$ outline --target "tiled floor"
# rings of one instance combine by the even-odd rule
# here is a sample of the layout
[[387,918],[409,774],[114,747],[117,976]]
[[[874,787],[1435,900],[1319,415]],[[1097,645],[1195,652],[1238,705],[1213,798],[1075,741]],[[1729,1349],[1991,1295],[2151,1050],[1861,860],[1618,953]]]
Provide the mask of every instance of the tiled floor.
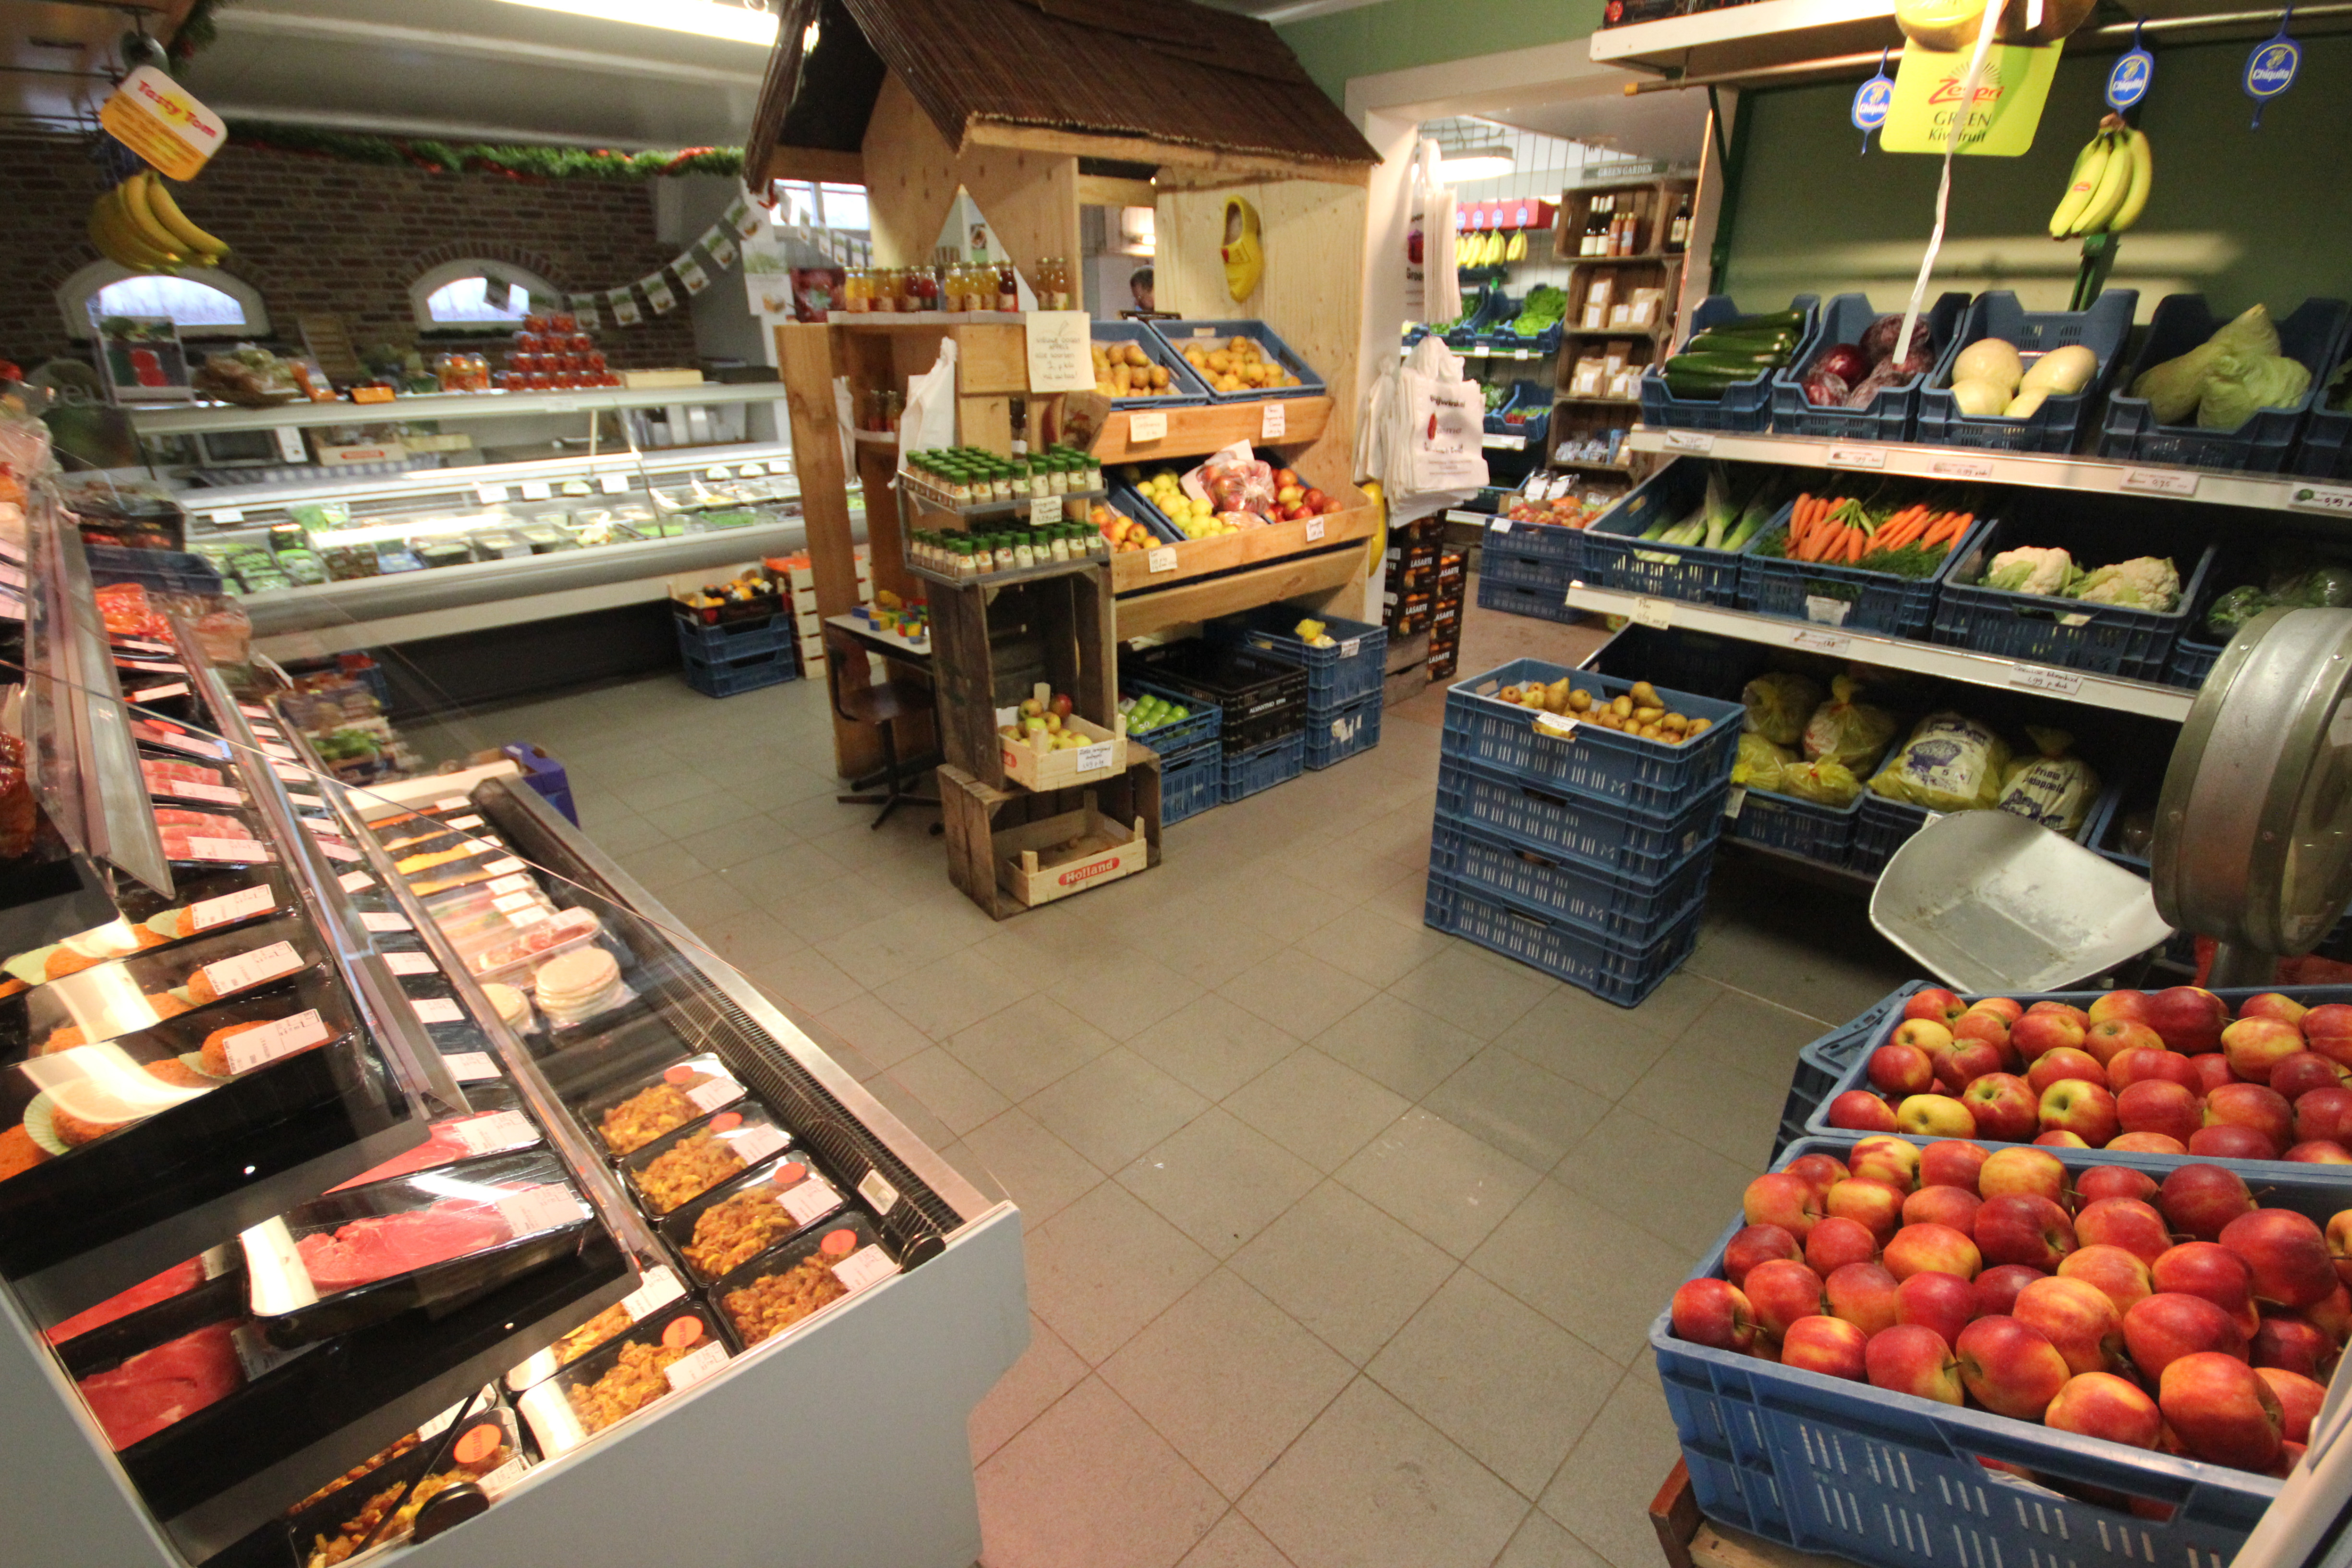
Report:
[[[959,1168],[1002,1184],[1024,1211],[1034,1342],[971,1422],[990,1568],[1654,1568],[1659,1552],[1643,1510],[1677,1454],[1644,1339],[1651,1318],[1729,1215],[1770,1142],[1796,1048],[1909,974],[1851,896],[1815,890],[1726,858],[1694,959],[1637,1011],[1624,1011],[1421,925],[1443,689],[1389,710],[1377,751],[1168,830],[1161,868],[997,925],[950,889],[923,813],[869,832],[866,810],[835,805],[823,689],[803,682],[714,703],[664,677],[484,714],[443,746],[534,739],[568,763],[584,827],[718,952],[837,1038],[845,1062]],[[1590,647],[1594,634],[1471,610],[1461,669]]]

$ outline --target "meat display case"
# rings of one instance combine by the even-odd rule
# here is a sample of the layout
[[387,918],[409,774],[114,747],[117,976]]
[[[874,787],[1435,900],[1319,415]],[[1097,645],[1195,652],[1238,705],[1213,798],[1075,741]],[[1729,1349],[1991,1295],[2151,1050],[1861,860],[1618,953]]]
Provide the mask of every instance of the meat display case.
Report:
[[[185,666],[181,754],[232,778],[269,859],[263,876],[286,939],[317,956],[303,978],[352,1015],[348,1037],[236,1076],[202,1097],[0,1183],[0,1395],[16,1462],[0,1468],[0,1563],[292,1568],[325,1549],[345,1513],[348,1550],[370,1519],[442,1485],[389,1552],[415,1563],[641,1565],[649,1547],[705,1562],[961,1568],[981,1550],[965,1421],[1029,1337],[1018,1211],[950,1170],[745,978],[694,942],[673,917],[510,773],[344,790],[252,690],[235,690],[176,622],[171,657]],[[27,1291],[7,1249],[87,1223],[65,1196],[32,1228],[6,1205],[18,1184],[117,1151],[133,1169],[139,1151],[202,1108],[309,1071],[359,1103],[384,1102],[383,1128],[320,1153],[343,1100],[275,1122],[288,1151],[244,1186],[117,1242],[113,1268],[72,1293]],[[243,1386],[116,1450],[92,1400],[128,1359],[198,1320],[235,1325]],[[487,1192],[509,1239],[486,1250],[400,1255],[383,1217],[439,1213]],[[16,910],[6,929],[50,940],[88,917],[157,906],[86,856],[80,887],[43,925]],[[44,1331],[112,1290],[180,1269],[206,1279],[166,1300],[51,1346]],[[437,1468],[484,1406],[515,1437],[485,1474]],[[792,1217],[724,1257],[697,1209],[761,1205]],[[246,1170],[268,1140],[176,1149],[204,1171]],[[701,1166],[714,1132],[739,1138],[747,1171]],[[367,1514],[374,1482],[426,1485]],[[562,1224],[519,1219],[515,1203],[553,1200]],[[667,1120],[644,1120],[677,1085],[690,1104]],[[169,733],[170,714],[134,715],[142,740]]]

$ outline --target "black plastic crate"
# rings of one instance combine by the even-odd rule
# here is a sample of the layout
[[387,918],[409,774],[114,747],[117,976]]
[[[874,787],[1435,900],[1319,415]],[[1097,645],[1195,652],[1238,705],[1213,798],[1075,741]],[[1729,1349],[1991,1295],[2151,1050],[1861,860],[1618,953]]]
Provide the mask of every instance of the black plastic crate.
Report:
[[1496,582],[1481,574],[1476,601],[1480,607],[1529,617],[1572,624],[1580,619],[1581,614],[1565,603],[1565,587],[1537,587],[1524,584]]
[[2293,406],[2260,409],[2234,431],[2210,430],[2192,425],[2159,425],[2147,398],[2128,395],[2128,388],[2146,370],[2201,346],[2230,318],[2216,315],[2202,294],[2171,295],[2158,302],[2139,352],[2107,399],[2096,449],[2100,457],[2132,461],[2273,473],[2286,469],[2307,412],[2316,405],[2336,366],[2330,360],[2339,345],[2352,306],[2336,299],[2311,299],[2276,323],[2282,353],[2303,363],[2312,372],[2313,384]]
[[[1381,690],[1388,634],[1381,626],[1275,605],[1212,624],[1208,633],[1213,639],[1244,646],[1305,669],[1307,678],[1307,700],[1310,714],[1326,714]],[[1295,634],[1296,626],[1309,617],[1323,622],[1330,647],[1313,647]]]
[[1227,756],[1254,750],[1277,736],[1300,731],[1304,724],[1309,679],[1307,669],[1269,654],[1237,645],[1186,640],[1129,655],[1129,672],[1196,700],[1219,706],[1223,748]]

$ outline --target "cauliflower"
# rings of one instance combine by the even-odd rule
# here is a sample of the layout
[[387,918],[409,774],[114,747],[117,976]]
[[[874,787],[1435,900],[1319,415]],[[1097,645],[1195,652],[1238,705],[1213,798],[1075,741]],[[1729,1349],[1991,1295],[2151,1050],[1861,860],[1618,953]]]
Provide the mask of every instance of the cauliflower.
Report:
[[2022,547],[1997,553],[1989,564],[1983,585],[2004,591],[2040,595],[2063,595],[2076,570],[2069,554],[2063,548]]
[[2094,569],[2077,582],[2068,593],[2076,599],[2163,613],[2172,611],[2179,602],[2181,584],[2173,561],[2164,558],[2142,557]]

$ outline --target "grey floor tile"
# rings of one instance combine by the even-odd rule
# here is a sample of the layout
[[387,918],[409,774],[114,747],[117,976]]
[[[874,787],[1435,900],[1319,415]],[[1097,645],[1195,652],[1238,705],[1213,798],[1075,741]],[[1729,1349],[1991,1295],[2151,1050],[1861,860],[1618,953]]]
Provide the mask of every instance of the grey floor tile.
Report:
[[933,1046],[934,1042],[870,993],[863,993],[815,1016],[818,1023],[841,1037],[877,1068],[890,1068]]
[[1383,1131],[1337,1172],[1338,1180],[1458,1259],[1468,1257],[1538,1181],[1539,1173],[1426,1110],[1415,1108]]
[[637,850],[614,854],[613,858],[623,870],[658,899],[665,890],[709,875],[710,869],[692,855],[666,841]]
[[1227,1258],[1317,1184],[1318,1171],[1220,1108],[1212,1107],[1118,1173],[1120,1183],[1216,1257]]
[[659,827],[625,808],[600,814],[583,808],[584,830],[598,847],[609,855],[618,857],[668,842],[667,837]]
[[974,1465],[982,1463],[1087,1375],[1087,1366],[1045,1323],[1031,1315],[1031,1341],[1027,1349],[973,1410],[967,1423]]
[[1181,1562],[1179,1568],[1294,1568],[1289,1560],[1277,1551],[1238,1510],[1229,1511]]
[[985,1568],[1171,1568],[1204,1536],[1224,1511],[1223,1499],[1097,1378],[1081,1384],[980,1466],[977,1475]]
[[760,818],[759,807],[720,786],[685,799],[641,809],[641,816],[676,840]]
[[1601,1568],[1606,1560],[1538,1509],[1530,1512],[1501,1557],[1497,1559],[1494,1568]]
[[[1296,943],[1297,949],[1334,965],[1374,986],[1386,987],[1458,940],[1419,924],[1406,925],[1389,920],[1339,920],[1317,930]],[[1382,884],[1382,890],[1406,879],[1402,872]]]
[[1116,1047],[1034,1095],[1025,1107],[1038,1121],[1100,1168],[1116,1171],[1205,1110],[1210,1102],[1129,1048]]
[[933,1047],[906,1059],[888,1071],[888,1076],[961,1137],[1002,1113],[1009,1107],[1009,1102],[940,1047]]
[[1333,965],[1294,950],[1273,953],[1218,988],[1219,993],[1265,1021],[1308,1037],[1324,1031],[1374,995],[1373,987]]
[[1539,1500],[1542,1510],[1617,1568],[1655,1568],[1660,1546],[1646,1514],[1647,1503],[1681,1454],[1678,1441],[1651,1357],[1645,1351],[1625,1375]]
[[1223,1100],[1227,1110],[1325,1173],[1333,1171],[1407,1109],[1407,1100],[1309,1047],[1290,1054]]
[[1129,1041],[1130,1048],[1203,1096],[1220,1100],[1300,1048],[1298,1038],[1213,993],[1202,993]]
[[814,890],[840,879],[847,868],[813,845],[795,840],[771,840],[763,845],[740,848],[728,855],[723,876],[754,902],[772,910],[806,900]]
[[1100,958],[1074,966],[1046,986],[1049,995],[1116,1040],[1129,1040],[1175,1013],[1203,994],[1200,985],[1147,956],[1136,954]]
[[[1629,1363],[1644,1353],[1649,1325],[1687,1274],[1693,1258],[1687,1250],[1667,1244],[1549,1178],[1538,1185],[1468,1261],[1471,1268],[1610,1358]],[[1628,1194],[1624,1201],[1639,1202],[1639,1194]]]
[[617,784],[612,791],[623,805],[642,815],[676,803],[717,791],[718,784],[693,770],[665,763],[655,771],[633,781]]
[[1485,1568],[1507,1544],[1527,1511],[1527,1501],[1407,1408],[1365,1378],[1348,1388],[1243,1500],[1240,1510],[1300,1568]]
[[[1772,1137],[1790,1084],[1785,1071],[1776,1083],[1748,1073],[1726,1069],[1686,1037],[1662,1056],[1620,1101],[1621,1106],[1659,1124],[1677,1127],[1692,1139],[1751,1167],[1751,1175],[1769,1154]],[[1702,1104],[1709,1109],[1702,1118],[1693,1109]]]
[[1101,1366],[1100,1376],[1227,1498],[1237,1498],[1350,1381],[1354,1368],[1228,1270],[1213,1272]]
[[1453,1258],[1346,1189],[1328,1181],[1310,1193],[1234,1256],[1230,1264],[1234,1272],[1359,1366],[1367,1363],[1454,1269]]
[[[1027,995],[948,1038],[949,1050],[1011,1100],[1021,1101],[1115,1047],[1116,1041],[1047,995]],[[990,973],[985,962],[968,952],[945,962],[951,964],[965,962],[982,965],[982,973]],[[910,985],[919,982],[926,970],[899,984]]]
[[[818,950],[835,962],[866,977],[868,987],[879,991],[893,982],[975,945],[980,937],[944,917],[945,906],[901,903],[887,914],[838,936],[815,942]],[[1000,970],[1001,978],[1020,995],[1034,988],[1018,971]]]
[[1559,988],[1558,983],[1533,970],[1458,942],[1388,986],[1390,993],[1444,1017],[1483,1040],[1491,1040]]
[[[967,952],[953,952],[873,986],[876,994],[914,1025],[934,1038],[944,1041],[1032,995],[1029,976],[977,960]],[[847,955],[828,952],[838,962]],[[819,951],[826,952],[834,944],[820,944]]]
[[1425,1106],[1537,1171],[1548,1170],[1596,1123],[1608,1103],[1586,1089],[1547,1072],[1501,1047],[1489,1047],[1424,1098]]
[[1784,1089],[1792,1073],[1800,1048],[1825,1032],[1820,1021],[1761,998],[1727,988],[1675,1041],[1676,1050]]
[[749,963],[736,963],[736,967],[789,1009],[818,1016],[857,996],[863,989],[857,982],[810,948],[782,952],[755,954]]
[[1612,1102],[1631,1089],[1672,1043],[1673,1034],[1654,1033],[1646,1025],[1643,1009],[1624,1010],[1574,988],[1564,985],[1497,1037],[1495,1044]]
[[1426,858],[1424,854],[1417,865],[1408,868],[1408,875],[1365,901],[1360,908],[1381,918],[1413,928],[1424,927],[1427,898]]
[[[747,973],[767,963],[805,950],[806,945],[766,910],[747,905],[728,907],[732,889],[715,879],[705,879],[666,893],[661,900],[682,921],[688,932],[711,953]],[[713,901],[706,908],[698,901],[708,898]]]
[[1073,1350],[1093,1365],[1104,1362],[1213,1268],[1216,1260],[1117,1184],[1104,1182],[1025,1237],[1032,1308]]
[[1027,1227],[1033,1230],[1104,1180],[1100,1171],[1016,1106],[975,1128],[963,1138],[961,1147],[1022,1208]]
[[1417,1101],[1482,1049],[1483,1040],[1388,993],[1379,993],[1310,1041],[1318,1050],[1409,1100]]
[[[688,933],[699,935],[706,927],[756,908],[734,888],[716,875],[708,875],[665,889],[657,899],[676,918],[677,928]],[[759,913],[772,927],[774,920],[761,910]],[[793,948],[802,945],[795,937],[791,943]]]
[[1377,1356],[1366,1371],[1381,1385],[1530,1500],[1539,1495],[1609,1396],[1625,1371],[1471,1270],[1462,1270],[1452,1277]]
[[1670,1129],[1621,1106],[1605,1116],[1549,1173],[1556,1182],[1629,1220],[1696,1260],[1739,1213],[1745,1186],[1763,1165],[1760,1153],[1753,1162],[1727,1157],[1713,1145],[1737,1131],[1751,1143],[1761,1136],[1769,1154],[1769,1134],[1762,1125],[1718,1123],[1714,1113],[1685,1116]]

